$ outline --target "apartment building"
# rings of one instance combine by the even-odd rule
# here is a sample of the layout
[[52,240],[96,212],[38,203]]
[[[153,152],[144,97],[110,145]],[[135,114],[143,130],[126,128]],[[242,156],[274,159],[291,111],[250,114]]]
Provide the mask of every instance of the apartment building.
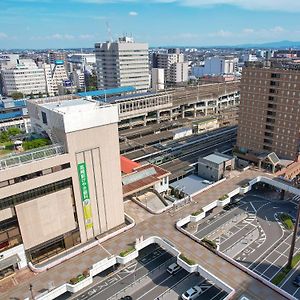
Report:
[[150,83],[149,67],[148,48],[148,44],[144,43],[137,43],[131,38],[127,37],[123,37],[114,42],[96,43],[95,46],[96,59],[98,83],[98,89],[105,89],[128,86],[133,86],[139,91],[148,91]]
[[183,83],[188,81],[188,62],[185,62],[184,54],[180,53],[180,49],[169,49],[167,53],[154,53],[153,60],[153,67],[157,68],[164,69],[166,83],[170,85],[178,84]]
[[203,65],[199,66],[194,66],[192,69],[192,75],[197,77],[201,77],[207,75],[212,75],[216,76],[223,75],[234,74],[238,69],[238,58],[232,57],[209,57],[204,61]]
[[18,59],[15,64],[7,68],[1,69],[1,74],[4,94],[9,96],[16,92],[20,92],[25,96],[33,94],[33,95],[44,94],[46,93],[46,85],[44,72],[43,68],[39,68],[33,60],[29,59]]
[[241,101],[240,106],[237,145],[239,149],[242,153],[252,153],[257,156],[263,153],[268,153],[275,152],[279,158],[296,160],[299,154],[300,130],[300,66],[296,64],[285,62],[278,62],[274,61],[271,63],[248,63],[243,69],[243,73],[241,81]]
[[28,101],[28,109],[34,131],[49,136],[53,144],[49,146],[7,156],[0,157],[0,253],[3,258],[0,265],[2,273],[9,268],[23,268],[28,262],[37,263],[81,243],[88,241],[124,223],[124,215],[119,153],[118,120],[118,111],[116,106],[108,105],[71,95],[32,100]]

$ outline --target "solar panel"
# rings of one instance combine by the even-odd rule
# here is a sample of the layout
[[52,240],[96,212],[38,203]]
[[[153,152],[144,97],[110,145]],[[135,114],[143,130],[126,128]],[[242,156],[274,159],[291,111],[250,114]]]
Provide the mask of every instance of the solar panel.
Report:
[[123,185],[127,185],[129,184],[140,180],[156,174],[156,171],[154,167],[151,167],[151,168],[144,170],[141,171],[124,177],[123,176],[122,181]]

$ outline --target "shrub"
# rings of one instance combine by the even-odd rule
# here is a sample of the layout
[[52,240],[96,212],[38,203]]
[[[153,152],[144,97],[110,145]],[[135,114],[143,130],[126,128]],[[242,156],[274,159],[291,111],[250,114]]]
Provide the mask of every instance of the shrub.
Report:
[[189,265],[194,265],[197,263],[193,260],[188,258],[183,254],[179,254],[181,255],[179,257]]
[[216,242],[213,241],[206,238],[203,238],[201,241],[205,244],[211,248],[215,250],[216,248],[217,250],[217,246]]
[[134,248],[133,246],[121,252],[120,253],[119,255],[122,257],[124,257],[131,253],[135,251],[135,246]]
[[300,260],[300,252],[298,252],[293,258],[291,263],[291,267],[287,266],[282,269],[271,281],[273,284],[278,285],[285,279],[291,270],[295,267],[296,267]]
[[23,143],[23,147],[25,150],[29,150],[37,148],[46,146],[50,144],[51,143],[50,140],[44,138],[41,138],[30,141],[26,141]]
[[196,211],[191,214],[192,216],[196,216],[204,212],[204,211],[201,207],[200,209]]
[[78,279],[76,278],[71,278],[70,280],[70,284],[74,285],[78,283]]
[[221,201],[222,201],[228,198],[229,197],[228,194],[226,194],[222,196],[218,199]]
[[283,213],[279,215],[279,217],[283,224],[286,229],[291,230],[294,228],[294,224],[293,224],[291,216],[287,215],[289,214],[283,214]]
[[249,186],[249,183],[245,183],[240,186],[243,188],[245,188]]

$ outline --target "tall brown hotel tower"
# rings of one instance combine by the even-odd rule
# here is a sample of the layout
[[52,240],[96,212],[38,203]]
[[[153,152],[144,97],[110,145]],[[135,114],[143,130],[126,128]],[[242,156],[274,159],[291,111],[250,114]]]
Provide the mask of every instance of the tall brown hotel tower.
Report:
[[300,130],[300,64],[274,61],[275,62],[257,63],[249,63],[243,70],[241,85],[241,97],[237,143],[238,149],[245,153],[257,156],[274,152],[282,159],[297,160],[299,152]]

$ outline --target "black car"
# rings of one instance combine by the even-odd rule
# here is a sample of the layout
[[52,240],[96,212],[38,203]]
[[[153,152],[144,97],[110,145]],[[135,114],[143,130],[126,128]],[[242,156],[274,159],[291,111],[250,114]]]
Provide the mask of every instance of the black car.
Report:
[[298,274],[295,278],[293,282],[293,284],[299,287],[300,287],[300,274]]
[[119,300],[132,300],[134,299],[130,296],[126,296],[124,297],[123,297]]

